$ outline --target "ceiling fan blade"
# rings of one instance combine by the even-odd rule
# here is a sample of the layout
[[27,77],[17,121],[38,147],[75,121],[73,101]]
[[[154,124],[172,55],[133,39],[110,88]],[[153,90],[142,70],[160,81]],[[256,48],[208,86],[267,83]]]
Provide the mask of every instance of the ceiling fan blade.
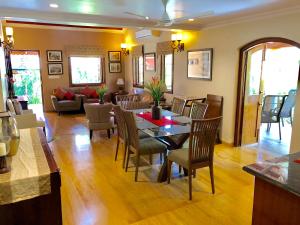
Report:
[[145,16],[135,13],[129,12],[124,12],[124,14],[132,15],[133,16],[145,19]]

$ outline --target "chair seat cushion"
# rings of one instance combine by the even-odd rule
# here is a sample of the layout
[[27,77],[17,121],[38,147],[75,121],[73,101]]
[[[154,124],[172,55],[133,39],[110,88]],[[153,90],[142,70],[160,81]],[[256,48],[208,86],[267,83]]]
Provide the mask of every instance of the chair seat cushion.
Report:
[[36,121],[37,127],[45,127],[45,122],[41,120],[38,120]]
[[174,150],[169,152],[168,156],[168,160],[169,160],[178,164],[186,168],[188,168],[188,159],[189,149],[187,149],[183,148],[183,149]]
[[145,154],[154,153],[152,154],[158,153],[162,153],[166,151],[167,149],[166,145],[165,145],[159,141],[156,140],[156,139],[149,137],[151,138],[144,138],[139,140],[140,154],[144,155]]
[[151,137],[147,134],[141,131],[138,131],[138,135],[140,139],[146,138],[150,138]]
[[72,105],[77,104],[76,101],[72,100],[62,100],[58,102],[58,105],[67,106],[65,107],[70,106],[74,106]]

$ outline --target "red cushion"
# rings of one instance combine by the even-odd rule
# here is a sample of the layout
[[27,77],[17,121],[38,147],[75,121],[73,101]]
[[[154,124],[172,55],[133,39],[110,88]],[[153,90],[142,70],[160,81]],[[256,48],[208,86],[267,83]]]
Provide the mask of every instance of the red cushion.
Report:
[[93,92],[95,90],[93,89],[92,89],[87,86],[81,90],[80,93],[83,95],[87,96],[89,98]]
[[65,93],[64,98],[67,100],[74,100],[75,96],[75,94],[69,91]]
[[59,100],[63,100],[66,93],[66,91],[65,91],[59,87],[55,90],[54,96],[55,95]]
[[99,98],[99,96],[96,91],[95,89],[90,96],[90,97],[95,98]]

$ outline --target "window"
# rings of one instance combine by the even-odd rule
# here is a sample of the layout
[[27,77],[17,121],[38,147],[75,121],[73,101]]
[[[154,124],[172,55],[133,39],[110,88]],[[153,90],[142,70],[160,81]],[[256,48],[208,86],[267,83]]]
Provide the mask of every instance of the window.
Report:
[[162,74],[162,80],[164,80],[167,88],[167,91],[171,93],[173,92],[173,54],[165,54],[167,55],[162,55]]
[[80,86],[90,84],[99,84],[104,82],[104,73],[103,69],[104,59],[99,56],[71,56],[70,59],[70,63],[71,77],[70,82],[72,86]]
[[136,87],[143,87],[144,83],[144,61],[143,56],[133,57],[133,86]]

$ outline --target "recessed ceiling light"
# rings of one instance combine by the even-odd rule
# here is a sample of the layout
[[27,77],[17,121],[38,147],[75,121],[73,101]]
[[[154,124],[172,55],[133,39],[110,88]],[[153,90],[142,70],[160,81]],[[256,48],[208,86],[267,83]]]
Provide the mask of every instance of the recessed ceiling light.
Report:
[[144,17],[146,18],[144,19],[149,20],[149,17],[147,16]]
[[189,19],[187,20],[191,22],[195,20],[193,18],[189,18],[191,19]]
[[52,8],[58,8],[59,7],[58,4],[52,3],[48,5]]

